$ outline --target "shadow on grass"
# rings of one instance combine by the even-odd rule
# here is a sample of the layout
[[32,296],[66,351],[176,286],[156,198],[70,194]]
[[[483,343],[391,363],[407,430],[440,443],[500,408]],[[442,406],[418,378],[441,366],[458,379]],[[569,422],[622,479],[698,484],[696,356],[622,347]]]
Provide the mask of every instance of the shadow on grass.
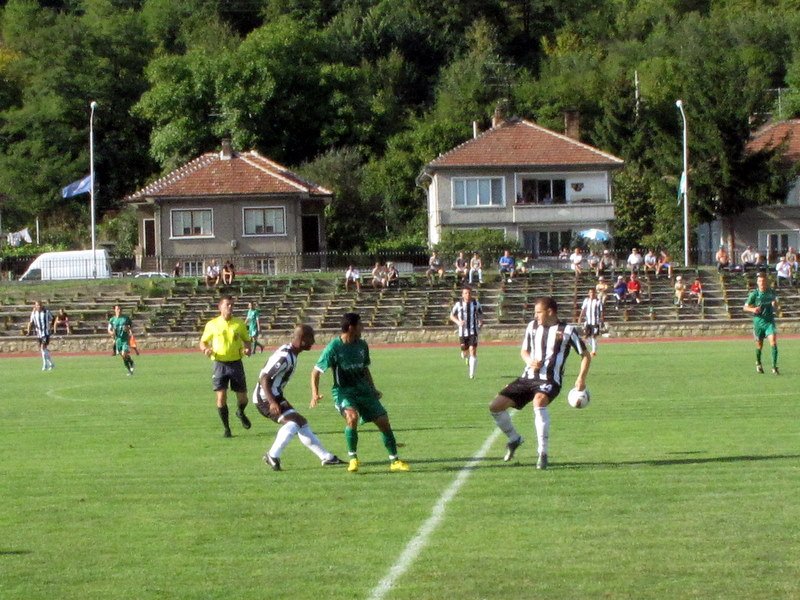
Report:
[[0,556],[15,556],[28,555],[33,553],[29,550],[6,550],[0,549]]
[[576,468],[597,467],[612,468],[627,467],[650,466],[659,467],[663,466],[696,465],[720,463],[755,462],[777,460],[790,460],[800,458],[800,454],[778,454],[774,455],[752,455],[724,456],[700,458],[699,457],[685,458],[656,459],[650,460],[578,462],[561,462],[551,464],[555,468]]

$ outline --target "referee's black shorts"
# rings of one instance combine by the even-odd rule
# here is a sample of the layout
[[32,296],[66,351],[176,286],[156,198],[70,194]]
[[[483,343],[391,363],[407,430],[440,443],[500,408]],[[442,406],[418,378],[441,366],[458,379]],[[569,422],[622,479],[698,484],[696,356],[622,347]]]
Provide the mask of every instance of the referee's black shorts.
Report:
[[548,396],[550,402],[559,395],[561,387],[556,383],[535,379],[531,379],[519,377],[500,391],[499,394],[513,400],[515,408],[520,410],[532,401],[537,393],[542,393]]
[[247,387],[244,368],[241,360],[226,362],[216,361],[214,363],[212,378],[213,391],[218,391],[227,390],[229,385],[231,390],[238,393],[243,392],[247,392]]
[[460,336],[459,341],[460,339],[460,345],[462,350],[465,350],[470,347],[478,347],[478,335],[473,334],[466,336]]

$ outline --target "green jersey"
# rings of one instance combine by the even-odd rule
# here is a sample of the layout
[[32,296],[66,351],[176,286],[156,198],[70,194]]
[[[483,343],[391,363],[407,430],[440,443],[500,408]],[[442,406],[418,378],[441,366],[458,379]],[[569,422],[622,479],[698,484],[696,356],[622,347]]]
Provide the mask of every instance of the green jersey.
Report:
[[768,289],[762,292],[757,289],[751,291],[747,299],[746,305],[751,306],[760,307],[760,314],[753,314],[754,323],[774,323],[775,314],[773,302],[777,300],[777,296],[774,290]]
[[125,341],[125,342],[129,341],[130,333],[130,328],[132,324],[131,319],[126,316],[122,316],[118,317],[111,317],[109,321],[109,328],[113,331],[115,339]]
[[367,343],[360,339],[351,343],[345,343],[340,337],[336,337],[324,349],[316,365],[317,370],[325,372],[328,368],[332,368],[334,381],[333,388],[334,394],[352,389],[367,390],[372,390],[372,386],[366,374],[367,369],[370,364],[370,357]]
[[260,311],[257,309],[248,309],[246,317],[246,323],[248,327],[248,332],[252,338],[254,336],[259,332],[259,325]]

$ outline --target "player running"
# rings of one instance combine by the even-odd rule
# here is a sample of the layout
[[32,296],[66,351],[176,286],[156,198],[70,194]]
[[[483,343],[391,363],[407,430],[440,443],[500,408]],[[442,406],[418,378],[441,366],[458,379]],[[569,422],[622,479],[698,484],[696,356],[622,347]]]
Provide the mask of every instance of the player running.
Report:
[[358,423],[374,422],[382,434],[384,444],[389,453],[390,463],[390,471],[409,471],[409,465],[398,457],[396,440],[389,421],[388,415],[380,400],[382,394],[376,389],[369,369],[370,359],[368,344],[361,338],[363,326],[358,313],[345,313],[342,318],[341,335],[333,339],[326,347],[312,371],[311,382],[311,408],[315,407],[323,397],[319,392],[320,375],[332,367],[334,379],[332,393],[336,409],[346,419],[345,435],[349,458],[348,472],[356,472],[360,469],[357,455],[358,435]]
[[48,371],[53,370],[54,366],[49,349],[49,343],[52,332],[52,326],[54,318],[51,312],[39,301],[35,301],[27,326],[26,335],[30,335],[32,329],[35,329],[38,344],[41,354],[43,363],[42,367],[42,371]]
[[769,287],[767,274],[761,273],[757,276],[757,288],[751,291],[743,307],[744,311],[753,313],[753,327],[756,350],[756,373],[764,373],[761,358],[764,337],[768,339],[771,347],[772,373],[778,376],[779,372],[777,364],[778,359],[777,336],[777,330],[775,322],[775,312],[778,306],[778,300],[775,291]]
[[261,353],[264,353],[264,345],[258,342],[257,338],[260,333],[260,310],[259,310],[256,302],[249,302],[245,322],[248,328],[248,332],[251,338],[252,344],[252,352],[251,356],[254,354],[257,347],[261,347]]
[[132,324],[131,319],[127,316],[122,315],[121,305],[117,304],[114,307],[114,316],[109,320],[108,327],[108,332],[114,339],[114,344],[115,352],[122,356],[123,363],[127,370],[129,376],[133,375],[134,371],[134,362],[131,357],[130,352],[130,339],[132,336]]
[[283,394],[283,390],[294,372],[298,355],[302,352],[310,350],[315,341],[314,331],[312,327],[307,325],[300,325],[295,328],[291,342],[283,345],[274,352],[261,370],[258,383],[253,393],[252,401],[262,415],[281,425],[274,442],[264,457],[264,461],[275,471],[282,471],[280,457],[283,451],[294,437],[298,436],[301,442],[320,459],[323,466],[346,464],[342,460],[325,449],[308,424],[307,420],[294,409]]
[[467,360],[469,378],[474,379],[477,360],[477,351],[479,330],[483,323],[482,307],[478,301],[471,297],[471,286],[463,285],[461,299],[455,303],[451,311],[450,320],[458,326],[458,333],[461,349],[461,358]]
[[508,437],[507,450],[503,461],[510,461],[523,440],[514,427],[507,409],[511,407],[520,410],[533,400],[538,444],[537,469],[546,469],[548,465],[548,445],[550,422],[548,406],[559,394],[562,384],[563,370],[571,348],[580,354],[582,359],[575,386],[579,390],[584,390],[591,361],[591,357],[574,326],[558,319],[556,300],[548,296],[537,300],[535,305],[534,318],[527,326],[521,349],[521,356],[526,365],[522,375],[503,389],[489,405],[490,412],[497,425]]
[[584,336],[589,342],[591,350],[591,356],[596,356],[597,352],[597,337],[602,329],[604,316],[603,309],[603,303],[597,296],[597,292],[595,288],[590,288],[587,296],[583,301],[579,318],[579,322],[583,320],[584,326]]

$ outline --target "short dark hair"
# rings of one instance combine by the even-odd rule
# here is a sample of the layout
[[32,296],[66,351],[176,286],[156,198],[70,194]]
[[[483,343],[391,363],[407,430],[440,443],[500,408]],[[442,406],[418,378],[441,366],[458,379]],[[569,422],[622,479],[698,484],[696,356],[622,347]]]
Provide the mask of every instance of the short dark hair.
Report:
[[341,328],[342,332],[347,332],[351,326],[355,326],[359,324],[361,320],[360,314],[352,312],[348,312],[343,315],[341,322]]
[[220,305],[223,301],[227,300],[233,302],[234,300],[233,296],[229,294],[223,294],[220,298],[218,302]]
[[556,313],[558,309],[558,304],[552,297],[544,296],[537,298],[535,305],[539,305],[540,304],[544,306],[545,309],[551,309]]
[[466,283],[462,285],[461,289],[464,290],[469,290],[470,292],[473,290],[472,286]]

